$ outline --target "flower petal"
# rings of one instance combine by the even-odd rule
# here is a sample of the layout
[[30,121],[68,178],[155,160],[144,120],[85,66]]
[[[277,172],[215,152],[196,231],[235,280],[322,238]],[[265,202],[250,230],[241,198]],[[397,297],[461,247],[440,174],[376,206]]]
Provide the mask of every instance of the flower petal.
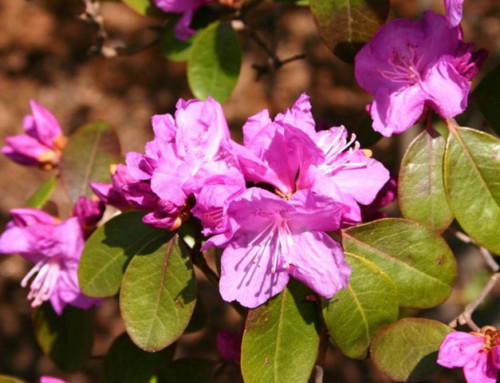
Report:
[[455,331],[448,334],[445,338],[440,347],[437,363],[447,368],[462,367],[478,357],[478,354],[484,345],[484,338],[481,336],[458,331]]

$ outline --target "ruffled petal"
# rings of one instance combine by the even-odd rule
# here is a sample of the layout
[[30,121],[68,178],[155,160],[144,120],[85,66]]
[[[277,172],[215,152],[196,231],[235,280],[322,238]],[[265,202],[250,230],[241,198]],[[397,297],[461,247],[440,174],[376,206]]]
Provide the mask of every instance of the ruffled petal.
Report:
[[481,336],[458,331],[455,331],[448,334],[445,338],[440,347],[437,363],[448,368],[462,367],[469,363],[477,358],[480,351],[484,345],[484,338]]

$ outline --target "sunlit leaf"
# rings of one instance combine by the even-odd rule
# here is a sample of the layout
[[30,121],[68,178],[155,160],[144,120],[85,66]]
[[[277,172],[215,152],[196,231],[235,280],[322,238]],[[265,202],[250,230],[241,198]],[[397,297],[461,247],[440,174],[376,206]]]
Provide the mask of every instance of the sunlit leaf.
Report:
[[255,309],[249,311],[246,322],[242,346],[241,366],[244,379],[246,383],[261,383],[274,382],[299,383],[306,382],[310,376],[317,355],[319,343],[318,324],[319,307],[316,302],[307,301],[311,291],[295,281],[290,281],[286,289],[277,296]]
[[188,81],[193,94],[198,98],[204,100],[210,96],[222,103],[230,94],[236,85],[239,75],[241,64],[241,52],[236,34],[230,24],[225,22],[214,22],[205,29],[198,32],[193,45],[188,63]]
[[446,149],[444,170],[446,191],[449,204],[457,220],[466,233],[483,246],[500,255],[500,140],[493,136],[473,129],[465,128],[452,129],[449,136]]
[[404,217],[412,219],[427,224],[437,230],[441,231],[447,228],[453,220],[453,215],[448,204],[444,188],[443,168],[446,139],[438,134],[432,136],[425,130],[415,138],[408,148],[403,158],[400,168],[398,187],[398,199],[401,211]]
[[365,358],[370,344],[375,333],[386,325],[398,319],[398,299],[396,287],[390,278],[379,268],[370,261],[352,254],[346,253],[346,260],[352,269],[348,287],[339,291],[332,299],[324,302],[323,314],[325,323],[333,340],[343,353],[352,358]]
[[143,223],[142,218],[145,213],[137,212],[126,212],[108,221],[94,232],[87,241],[80,260],[78,274],[80,287],[86,295],[94,297],[105,297],[114,295],[118,292],[127,263],[136,255],[150,254],[167,242],[171,234],[165,231],[154,228]]
[[442,323],[432,320],[420,318],[405,318],[391,325],[379,332],[372,343],[371,352],[371,358],[377,368],[396,381],[420,381],[438,371],[441,367],[436,363],[438,350],[444,338],[452,329]]
[[150,254],[133,257],[128,267],[122,281],[120,293],[120,310],[128,333],[135,344],[147,351],[156,351],[164,348],[178,339],[187,327],[196,303],[196,282],[190,259],[182,252],[178,242],[179,237],[175,236]]
[[425,308],[433,307],[444,301],[450,295],[456,276],[456,260],[444,239],[428,227],[411,220],[390,218],[378,220],[344,230],[342,234],[344,250],[366,259],[374,263],[393,280],[398,290],[399,305],[404,307]]

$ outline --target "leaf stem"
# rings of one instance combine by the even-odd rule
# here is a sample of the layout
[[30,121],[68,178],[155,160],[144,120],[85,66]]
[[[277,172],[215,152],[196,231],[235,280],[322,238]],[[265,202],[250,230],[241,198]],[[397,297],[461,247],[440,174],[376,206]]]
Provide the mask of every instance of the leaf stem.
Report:
[[452,228],[448,229],[456,238],[465,243],[475,245],[479,250],[489,268],[494,272],[497,272],[500,268],[491,253],[485,248],[476,243],[475,241],[464,233]]
[[487,296],[495,286],[497,282],[500,277],[500,272],[496,272],[492,274],[488,282],[484,287],[480,295],[473,301],[467,305],[462,313],[452,321],[449,324],[450,327],[456,327],[459,323],[460,325],[467,324],[473,331],[478,331],[481,329],[475,323],[472,319],[472,315],[479,305],[483,303],[483,302]]

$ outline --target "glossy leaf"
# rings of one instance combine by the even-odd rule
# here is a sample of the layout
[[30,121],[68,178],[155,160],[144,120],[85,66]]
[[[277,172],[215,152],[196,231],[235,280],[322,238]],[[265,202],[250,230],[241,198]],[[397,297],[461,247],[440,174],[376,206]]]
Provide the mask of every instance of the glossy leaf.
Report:
[[160,372],[160,378],[159,383],[212,383],[212,377],[215,371],[215,365],[212,361],[204,359],[188,357],[186,358],[179,359],[163,365]]
[[247,318],[243,337],[241,361],[241,367],[245,383],[265,383],[269,382],[278,383],[284,382],[289,383],[307,382],[315,362],[319,344],[318,323],[319,308],[315,302],[308,301],[308,296],[312,292],[298,282],[290,281],[286,289],[277,296],[255,309],[249,311]]
[[464,231],[481,245],[500,255],[500,140],[493,136],[479,131],[467,128],[452,129],[448,139],[445,157],[445,184],[449,204],[457,220]]
[[120,310],[128,333],[135,344],[147,351],[157,351],[169,345],[179,338],[187,327],[196,303],[196,283],[192,266],[188,257],[182,252],[178,242],[179,237],[175,236],[150,254],[134,257],[127,269],[121,284],[120,299]]
[[426,226],[413,221],[402,219],[383,219],[343,230],[343,244],[345,251],[364,258],[374,263],[393,280],[398,290],[399,304],[404,307],[423,308],[433,307],[444,301],[450,294],[456,275],[456,263],[453,255],[446,243],[439,235]]
[[110,182],[110,165],[120,162],[120,147],[117,135],[111,127],[106,123],[91,123],[80,128],[70,137],[69,142],[63,153],[60,165],[61,177],[62,182],[68,193],[72,201],[76,202],[80,196],[84,195],[89,197],[93,194],[88,184],[89,181],[101,182]]
[[164,56],[168,59],[174,61],[185,61],[189,58],[195,35],[191,37],[188,40],[184,41],[179,40],[175,37],[174,32],[174,28],[178,18],[176,18],[171,20],[165,29],[161,31],[160,38],[160,44],[161,50]]
[[388,15],[390,3],[389,0],[310,0],[310,7],[321,36],[328,47],[341,59],[347,62],[354,62],[354,57],[364,44],[371,39],[374,34],[385,21]]
[[498,90],[500,89],[500,65],[496,65],[498,66],[486,76],[476,88],[472,95],[473,98],[481,111],[497,134],[500,134],[500,94]]
[[398,187],[398,200],[403,216],[426,224],[439,231],[445,230],[453,220],[453,215],[448,204],[444,188],[443,171],[444,156],[446,143],[446,139],[437,134],[433,137],[426,130],[415,138],[408,148],[403,158],[400,169]]
[[93,337],[90,314],[90,310],[82,310],[69,305],[66,306],[61,316],[57,315],[53,310],[51,305],[47,302],[32,311],[32,317],[35,336],[43,352],[62,370],[69,373],[77,371],[84,367],[90,355],[93,341]]
[[153,228],[143,223],[142,219],[144,212],[127,212],[119,215],[108,221],[97,229],[87,241],[80,260],[78,274],[80,287],[86,295],[94,297],[105,297],[114,295],[118,292],[127,263],[136,255],[143,255],[152,253],[168,241],[171,234],[163,230]]
[[239,75],[241,64],[241,52],[236,34],[231,25],[225,22],[214,22],[205,29],[198,32],[193,45],[188,63],[188,81],[193,94],[198,98],[204,100],[210,96],[221,102],[225,101],[236,85]]
[[344,354],[351,358],[361,359],[365,358],[370,344],[375,333],[386,325],[397,320],[398,316],[398,298],[396,286],[386,274],[372,262],[353,254],[346,253],[346,260],[352,268],[352,272],[347,289],[340,290],[330,301],[324,301],[323,317],[331,338]]
[[104,362],[104,383],[147,383],[158,380],[158,372],[162,365],[169,362],[172,358],[174,350],[169,348],[156,353],[149,353],[139,348],[132,342],[125,332],[113,342]]
[[371,358],[377,368],[394,380],[399,381],[417,381],[422,380],[442,368],[437,364],[437,353],[444,338],[452,329],[444,324],[433,320],[418,318],[405,318],[389,326],[377,334],[372,344],[371,351]]
[[57,178],[54,176],[45,181],[28,200],[26,203],[26,207],[38,209],[42,209],[45,204],[49,201],[56,187],[57,183]]

